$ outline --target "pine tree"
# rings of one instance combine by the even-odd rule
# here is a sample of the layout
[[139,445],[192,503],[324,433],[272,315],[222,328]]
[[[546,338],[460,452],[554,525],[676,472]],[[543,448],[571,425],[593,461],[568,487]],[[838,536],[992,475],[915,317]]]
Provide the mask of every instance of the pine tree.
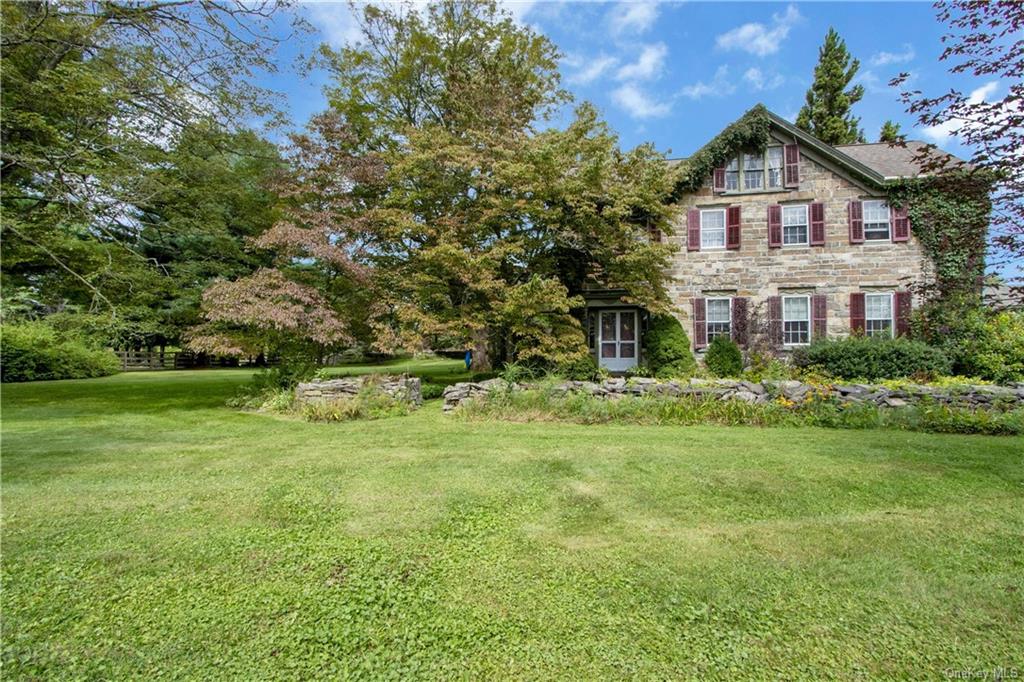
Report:
[[799,112],[796,125],[831,145],[865,142],[863,131],[859,127],[860,119],[851,115],[851,107],[863,97],[864,89],[860,84],[847,89],[859,69],[859,60],[851,58],[844,42],[831,27],[819,52],[819,61],[814,71],[814,82],[807,92],[805,104]]
[[881,129],[879,137],[879,142],[895,143],[900,141],[905,137],[900,131],[900,125],[890,120],[886,120]]

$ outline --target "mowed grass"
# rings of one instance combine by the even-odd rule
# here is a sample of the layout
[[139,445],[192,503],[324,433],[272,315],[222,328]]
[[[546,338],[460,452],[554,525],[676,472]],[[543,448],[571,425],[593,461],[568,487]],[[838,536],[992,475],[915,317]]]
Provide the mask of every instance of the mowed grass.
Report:
[[94,380],[3,386],[2,550],[3,672],[6,679],[512,678],[517,679],[941,679],[950,671],[1024,667],[1024,439],[876,431],[483,423],[442,416],[435,400],[410,417],[351,423],[318,424],[230,410],[222,404],[249,373],[229,370],[124,375]]

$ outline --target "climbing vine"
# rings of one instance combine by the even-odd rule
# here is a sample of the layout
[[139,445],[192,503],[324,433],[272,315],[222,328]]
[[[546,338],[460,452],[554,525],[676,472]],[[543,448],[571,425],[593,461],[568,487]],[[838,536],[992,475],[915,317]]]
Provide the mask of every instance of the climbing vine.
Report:
[[677,200],[684,193],[696,191],[716,167],[723,165],[735,154],[737,149],[763,150],[770,142],[771,123],[768,111],[763,105],[759,104],[749,110],[677,167],[678,178],[673,196]]
[[986,240],[990,217],[991,203],[989,195],[993,180],[985,174],[968,171],[954,171],[935,176],[894,181],[888,188],[890,204],[899,207],[906,206],[910,220],[911,228],[934,267],[934,280],[924,286],[930,290],[921,292],[929,299],[950,297],[976,292],[985,267]]

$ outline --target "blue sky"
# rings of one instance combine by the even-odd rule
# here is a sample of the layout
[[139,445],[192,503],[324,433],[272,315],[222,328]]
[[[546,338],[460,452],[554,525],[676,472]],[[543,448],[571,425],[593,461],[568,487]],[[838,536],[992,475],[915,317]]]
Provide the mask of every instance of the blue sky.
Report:
[[[887,81],[901,71],[911,72],[913,85],[931,94],[956,86],[984,99],[1005,94],[1006,84],[952,78],[940,61],[942,29],[929,3],[548,2],[523,0],[502,3],[518,20],[547,35],[565,55],[561,65],[564,85],[579,99],[595,102],[627,148],[647,140],[674,156],[687,156],[757,101],[779,114],[793,120],[801,105],[817,59],[817,51],[830,25],[836,27],[862,65],[857,81],[866,86],[865,98],[855,107],[870,142],[876,140],[882,121],[892,117],[910,137],[936,143],[946,150],[967,155],[945,129],[916,129]],[[282,73],[264,80],[264,84],[283,93],[292,121],[298,126],[326,106],[322,91],[327,79],[322,72],[299,75],[284,67],[301,51],[309,52],[321,41],[337,46],[358,35],[347,5],[341,2],[309,2],[299,8],[317,32],[281,48]]]

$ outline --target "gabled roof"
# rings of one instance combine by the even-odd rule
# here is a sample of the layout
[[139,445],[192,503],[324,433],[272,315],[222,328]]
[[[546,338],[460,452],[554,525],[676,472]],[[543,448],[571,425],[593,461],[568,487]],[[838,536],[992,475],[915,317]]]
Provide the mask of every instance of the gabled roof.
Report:
[[[759,104],[746,112],[743,117],[750,116],[759,110],[766,115],[772,127],[795,140],[800,146],[831,162],[859,181],[875,187],[880,187],[892,180],[922,176],[921,164],[913,159],[925,150],[926,144],[919,141],[908,141],[904,147],[887,143],[874,143],[832,146],[822,141]],[[699,155],[699,151],[693,157],[667,160],[671,166],[680,165]],[[955,157],[940,150],[933,153],[954,162],[965,163]]]

